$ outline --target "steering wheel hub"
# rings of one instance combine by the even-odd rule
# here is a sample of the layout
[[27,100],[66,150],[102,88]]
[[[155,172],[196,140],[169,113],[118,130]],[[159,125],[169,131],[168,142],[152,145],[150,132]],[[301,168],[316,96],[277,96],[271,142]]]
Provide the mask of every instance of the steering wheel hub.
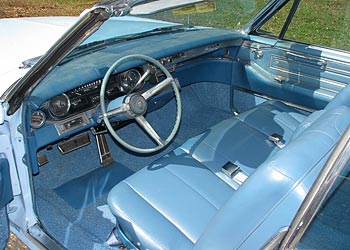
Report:
[[136,95],[132,95],[129,102],[130,111],[134,114],[138,116],[141,115],[145,114],[147,110],[147,102],[143,96],[138,94],[134,94]]

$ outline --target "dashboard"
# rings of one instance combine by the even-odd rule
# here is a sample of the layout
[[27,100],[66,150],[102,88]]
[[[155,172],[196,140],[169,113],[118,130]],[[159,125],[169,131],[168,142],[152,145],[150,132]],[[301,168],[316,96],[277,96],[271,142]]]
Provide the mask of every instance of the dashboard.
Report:
[[[68,137],[74,133],[99,125],[98,112],[98,106],[100,102],[100,91],[106,68],[116,60],[115,51],[116,47],[112,46],[97,52],[76,58],[61,65],[34,90],[30,99],[32,105],[38,107],[30,113],[30,123],[33,133],[37,134],[39,147],[46,145],[57,139]],[[208,58],[216,58],[220,60],[232,54],[229,48],[237,48],[242,42],[241,34],[235,34],[238,38],[233,40],[231,34],[219,30],[199,30],[197,36],[193,36],[189,33],[180,33],[176,36],[184,36],[188,39],[198,41],[194,44],[182,39],[172,41],[182,44],[178,47],[167,42],[161,37],[150,37],[149,39],[156,40],[166,46],[161,48],[145,46],[150,50],[154,49],[153,56],[163,65],[182,83],[195,80],[203,75],[193,74],[188,75],[186,67]],[[151,64],[141,64],[136,61],[122,68],[122,72],[111,75],[105,93],[106,102],[142,88],[150,87],[158,82],[158,78],[164,77],[158,74],[157,70],[153,68]],[[168,101],[171,95],[163,96],[149,103],[149,111],[159,108]],[[147,69],[151,69],[152,74],[135,89],[137,83]],[[132,47],[133,53],[143,50],[143,44],[136,43],[141,46]],[[122,53],[118,50],[118,57],[122,57],[124,54],[129,55],[130,51],[126,50]],[[204,67],[203,77],[215,76],[207,72]],[[213,32],[219,36],[207,36]],[[202,36],[210,41],[202,41]],[[167,51],[167,55],[163,54],[162,50]],[[57,93],[53,98],[50,93]],[[157,56],[156,52],[162,54]],[[45,101],[39,103],[40,99]],[[236,53],[234,49],[232,55]],[[86,61],[90,63],[86,66]],[[52,86],[56,86],[49,91]]]
[[[103,77],[110,66],[119,58],[132,54],[144,54],[159,60],[177,80],[178,87],[183,87],[196,82],[205,81],[218,81],[230,82],[231,78],[232,60],[241,46],[244,36],[240,33],[214,29],[199,29],[192,32],[170,33],[159,36],[155,36],[114,44],[73,58],[57,65],[32,91],[28,97],[26,119],[30,123],[24,125],[29,128],[28,144],[36,149],[31,150],[33,162],[33,173],[38,173],[39,164],[35,162],[37,150],[50,146],[54,143],[64,141],[79,134],[84,131],[91,130],[93,134],[104,133],[105,129],[99,118],[100,90]],[[111,76],[105,92],[106,101],[128,94],[135,87],[135,83],[146,71],[150,65],[139,60],[122,65],[115,74]],[[171,90],[166,90],[148,101],[148,111],[152,112],[167,104],[173,97]],[[142,83],[139,91],[149,88],[164,78],[152,69],[150,76]],[[117,130],[133,121],[116,121],[113,127]]]

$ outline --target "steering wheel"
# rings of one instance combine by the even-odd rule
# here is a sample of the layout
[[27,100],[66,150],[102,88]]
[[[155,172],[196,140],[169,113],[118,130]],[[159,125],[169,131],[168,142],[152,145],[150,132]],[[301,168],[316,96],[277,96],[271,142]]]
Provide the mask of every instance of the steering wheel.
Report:
[[[133,55],[125,56],[115,62],[108,70],[103,79],[100,92],[100,101],[102,117],[107,128],[111,135],[122,145],[129,150],[139,153],[150,153],[155,152],[167,146],[174,137],[178,131],[181,119],[181,102],[179,90],[174,79],[167,69],[160,63],[156,60],[148,56],[139,54],[135,54]],[[107,111],[105,100],[106,87],[111,74],[125,62],[133,60],[140,60],[140,59],[152,64],[163,72],[166,77],[165,80],[161,81],[151,88],[141,93],[128,93],[122,102],[119,97],[109,103]],[[144,116],[147,112],[147,101],[169,85],[171,86],[175,94],[176,104],[177,107],[176,118],[173,129],[168,137],[164,141],[145,118]],[[111,118],[118,115],[122,115],[128,119],[134,119],[155,142],[157,146],[150,148],[142,148],[131,145],[120,137],[113,128],[110,121]],[[151,72],[148,68],[145,73],[140,78],[136,85],[137,86],[143,82],[149,75]]]

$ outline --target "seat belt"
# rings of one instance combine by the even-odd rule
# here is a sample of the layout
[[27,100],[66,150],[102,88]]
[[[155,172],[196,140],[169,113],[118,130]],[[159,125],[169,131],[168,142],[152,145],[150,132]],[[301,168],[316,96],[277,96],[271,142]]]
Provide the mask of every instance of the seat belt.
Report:
[[285,147],[285,139],[284,141],[283,136],[276,133],[273,134],[269,136],[268,135],[268,140],[272,142],[278,147],[281,149]]
[[240,167],[235,164],[231,162],[227,162],[222,168],[223,173],[232,179],[238,184],[241,185],[245,182],[248,177],[240,168]]

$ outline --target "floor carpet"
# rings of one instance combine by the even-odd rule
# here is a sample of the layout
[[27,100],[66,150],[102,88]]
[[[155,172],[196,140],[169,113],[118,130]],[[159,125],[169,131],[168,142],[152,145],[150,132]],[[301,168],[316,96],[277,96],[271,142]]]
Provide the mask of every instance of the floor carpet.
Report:
[[[212,94],[209,98],[200,93],[202,88],[208,90],[208,84],[204,83],[183,88],[181,92],[183,111],[181,125],[177,135],[169,146],[160,152],[148,155],[141,155],[130,152],[122,147],[112,138],[108,134],[106,138],[114,160],[113,164],[107,167],[100,167],[96,143],[91,133],[87,132],[91,140],[91,144],[62,156],[55,145],[49,150],[44,150],[39,153],[47,155],[49,162],[40,168],[40,173],[34,177],[34,184],[37,210],[40,220],[48,232],[52,235],[68,249],[109,249],[105,242],[115,223],[115,219],[111,213],[106,202],[108,191],[116,184],[131,174],[146,166],[163,155],[171,151],[183,143],[189,138],[199,134],[219,122],[232,116],[230,109],[226,104],[219,108],[215,108],[213,103],[217,103],[221,100],[210,100],[215,99],[228,100],[228,96],[216,95]],[[163,139],[171,131],[175,118],[176,106],[173,100],[160,109],[147,114],[146,118]],[[122,138],[136,146],[145,147],[151,147],[155,145],[137,124],[133,123],[119,130],[118,133]],[[218,85],[216,89],[227,87]],[[229,95],[229,91],[219,91]]]

